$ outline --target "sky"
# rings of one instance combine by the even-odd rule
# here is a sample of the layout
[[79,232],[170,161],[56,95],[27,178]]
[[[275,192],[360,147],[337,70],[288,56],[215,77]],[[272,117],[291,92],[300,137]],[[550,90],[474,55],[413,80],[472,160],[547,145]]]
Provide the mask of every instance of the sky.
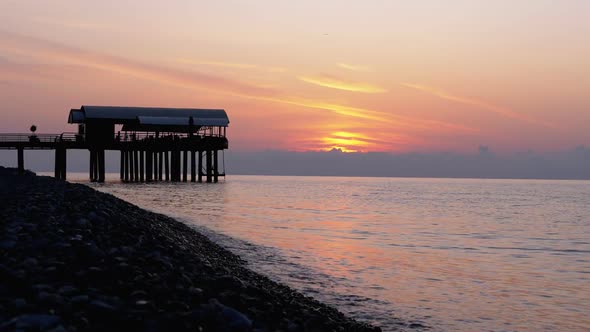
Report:
[[388,153],[477,153],[480,145],[490,146],[495,153],[510,155],[526,151],[549,154],[590,145],[590,1],[582,0],[492,0],[414,1],[374,0],[360,1],[335,0],[122,1],[51,1],[1,0],[0,11],[0,132],[25,132],[34,123],[40,132],[52,133],[77,130],[66,123],[69,109],[87,105],[224,108],[230,117],[229,139],[231,151],[328,151]]

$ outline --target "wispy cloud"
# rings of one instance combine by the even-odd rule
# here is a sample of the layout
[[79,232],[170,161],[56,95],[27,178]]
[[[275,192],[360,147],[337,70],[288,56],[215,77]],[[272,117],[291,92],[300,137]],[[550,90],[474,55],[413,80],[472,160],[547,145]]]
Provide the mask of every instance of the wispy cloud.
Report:
[[113,30],[112,25],[101,23],[87,21],[83,21],[68,19],[70,20],[55,20],[43,17],[31,18],[32,23],[33,22],[49,25],[59,26],[70,29],[87,30]]
[[276,91],[271,89],[258,87],[232,79],[203,73],[195,71],[186,71],[128,59],[80,49],[37,38],[19,35],[0,31],[0,48],[13,53],[37,57],[40,62],[51,61],[70,65],[74,64],[98,69],[111,71],[140,78],[186,87],[197,87],[204,90],[227,91],[234,93],[248,95],[276,95]]
[[423,85],[410,83],[402,83],[401,85],[405,87],[425,92],[443,99],[459,103],[476,107],[480,109],[488,111],[505,116],[506,117],[549,128],[556,128],[554,124],[515,112],[507,108],[491,104],[484,101],[459,96],[448,93],[440,89]]
[[254,64],[238,63],[225,62],[215,61],[209,61],[186,59],[178,59],[177,61],[180,63],[193,65],[204,66],[210,66],[230,68],[241,69],[254,69],[272,72],[287,72],[287,69],[282,67],[262,66]]
[[392,113],[373,110],[365,108],[346,105],[292,97],[261,97],[251,96],[250,98],[304,107],[306,108],[330,111],[336,114],[359,119],[369,120],[380,124],[384,124],[392,128],[402,128],[411,129],[417,131],[430,131],[444,132],[446,131],[456,133],[475,133],[481,130],[457,124],[433,120],[426,120],[397,115]]
[[[115,72],[120,74],[189,89],[197,89],[242,98],[271,102],[286,105],[300,106],[302,111],[312,112],[319,110],[327,111],[341,116],[359,120],[376,125],[385,125],[392,129],[410,128],[415,132],[429,132],[433,131],[442,132],[473,132],[477,130],[456,124],[401,116],[394,114],[393,110],[381,111],[359,107],[292,96],[276,89],[261,87],[239,81],[231,78],[194,71],[178,69],[80,49],[41,39],[4,32],[0,30],[0,50],[4,51],[4,56],[10,58],[11,54],[20,57],[26,55],[30,59],[37,59],[38,64],[52,64],[51,73],[59,72],[59,67],[81,66],[94,69]],[[23,68],[30,67],[27,63]]]
[[325,87],[341,90],[356,92],[369,93],[382,93],[387,91],[386,89],[370,84],[366,83],[356,82],[348,82],[329,76],[324,75],[322,76],[301,76],[297,78],[300,80],[312,84],[320,86]]
[[337,66],[341,68],[357,72],[369,72],[373,70],[370,67],[366,66],[349,64],[345,63],[338,63]]
[[286,97],[284,98],[263,98],[266,100],[309,108],[316,109],[327,110],[337,114],[362,119],[386,122],[391,123],[390,114],[383,112],[376,111],[339,104],[329,103],[301,98]]

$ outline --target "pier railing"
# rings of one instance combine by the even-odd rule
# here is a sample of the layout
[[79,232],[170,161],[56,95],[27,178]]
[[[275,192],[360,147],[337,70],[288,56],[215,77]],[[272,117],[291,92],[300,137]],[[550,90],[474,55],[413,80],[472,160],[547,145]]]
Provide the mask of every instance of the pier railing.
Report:
[[8,134],[4,133],[0,135],[0,142],[13,143],[44,143],[67,142],[74,142],[79,141],[82,137],[74,133],[50,134],[34,134],[12,133]]
[[[115,134],[114,139],[117,142],[133,142],[150,140],[154,139],[159,140],[166,140],[185,139],[191,136],[187,133],[160,133],[156,134],[155,132],[126,132],[122,131]],[[226,136],[219,133],[199,131],[194,133],[193,138],[218,137],[222,138]]]

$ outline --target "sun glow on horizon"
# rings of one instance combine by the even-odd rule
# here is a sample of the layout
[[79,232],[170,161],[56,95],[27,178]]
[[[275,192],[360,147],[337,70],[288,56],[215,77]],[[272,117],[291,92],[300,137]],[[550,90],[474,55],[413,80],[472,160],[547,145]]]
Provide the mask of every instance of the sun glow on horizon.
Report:
[[325,147],[320,150],[324,150],[322,151],[340,150],[343,152],[361,152],[365,151],[369,144],[366,140],[371,138],[365,135],[352,133],[348,132],[341,132],[333,132],[328,136],[320,138]]
[[[509,13],[500,2],[471,2],[462,6],[427,0],[428,6],[411,2],[384,2],[377,5],[366,2],[338,3],[339,15],[331,15],[336,1],[281,2],[262,0],[259,6],[243,0],[231,4],[196,2],[141,5],[132,1],[118,4],[117,16],[107,3],[58,2],[51,4],[25,0],[0,2],[0,99],[9,119],[0,124],[0,130],[11,131],[15,127],[28,128],[31,122],[50,122],[56,131],[72,131],[62,120],[64,111],[83,103],[141,106],[225,108],[230,116],[232,148],[359,152],[437,151],[466,152],[484,144],[498,151],[551,151],[590,144],[589,130],[590,54],[586,33],[590,25],[584,14],[589,5],[585,2],[539,6],[532,0],[512,4]],[[559,24],[546,25],[548,14]],[[425,10],[438,10],[425,20]],[[195,21],[193,13],[207,13]]]

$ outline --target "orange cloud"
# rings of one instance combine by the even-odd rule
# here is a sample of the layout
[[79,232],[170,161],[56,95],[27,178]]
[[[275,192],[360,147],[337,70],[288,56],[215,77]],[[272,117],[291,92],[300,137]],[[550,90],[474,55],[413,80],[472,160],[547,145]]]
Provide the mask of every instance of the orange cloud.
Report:
[[186,59],[177,59],[179,63],[195,65],[210,66],[231,68],[242,69],[255,69],[267,71],[272,72],[286,72],[287,70],[286,68],[278,67],[274,67],[262,66],[253,64],[237,63],[224,62],[216,61],[206,61]]
[[83,50],[36,38],[12,34],[0,31],[0,48],[19,55],[24,55],[37,58],[44,62],[48,61],[59,62],[84,66],[121,73],[132,76],[185,87],[197,87],[204,90],[225,91],[247,95],[274,95],[278,92],[271,89],[258,87],[223,77],[192,71],[185,71],[127,59]]
[[368,66],[355,65],[344,63],[338,63],[337,66],[341,68],[357,72],[368,72],[372,71],[371,68],[367,67]]
[[308,108],[327,110],[337,114],[363,119],[370,120],[387,122],[391,123],[392,121],[387,113],[343,105],[310,100],[299,98],[294,98],[289,97],[285,98],[262,98],[265,100],[294,105],[301,106]]
[[[433,120],[427,120],[417,119],[369,109],[339,104],[288,96],[282,96],[272,97],[251,95],[231,94],[239,97],[288,105],[300,106],[312,110],[316,109],[328,111],[343,116],[354,119],[371,121],[374,125],[387,126],[391,129],[396,128],[405,128],[425,132],[434,133],[441,132],[464,133],[475,133],[481,130],[457,124]],[[342,125],[338,122],[338,126]]]
[[440,89],[417,84],[405,83],[400,84],[405,87],[422,91],[429,93],[443,99],[448,100],[467,105],[469,105],[514,119],[529,123],[543,126],[549,128],[555,128],[554,124],[517,113],[509,109],[498,106],[482,101],[474,99],[466,98],[450,94]]
[[60,20],[53,20],[48,18],[42,17],[38,17],[36,18],[32,18],[31,21],[43,24],[58,26],[71,29],[90,30],[113,30],[113,26],[104,23],[88,22],[89,21],[71,20],[66,21]]
[[326,76],[320,77],[301,76],[297,78],[300,80],[312,84],[324,87],[348,91],[368,93],[382,93],[387,91],[386,89],[373,85],[365,83],[353,82],[347,82],[331,77]]

